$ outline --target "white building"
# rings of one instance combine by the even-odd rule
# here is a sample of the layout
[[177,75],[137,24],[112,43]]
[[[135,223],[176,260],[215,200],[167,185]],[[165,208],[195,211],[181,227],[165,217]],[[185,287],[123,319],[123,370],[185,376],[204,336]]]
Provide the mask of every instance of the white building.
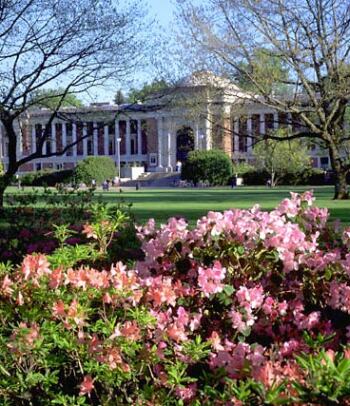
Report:
[[[269,131],[276,129],[280,126],[297,126],[290,113],[277,113],[254,101],[231,82],[207,73],[197,73],[185,79],[175,88],[162,95],[155,95],[153,99],[143,104],[123,105],[113,105],[100,103],[81,108],[62,108],[47,130],[48,137],[44,144],[43,153],[50,154],[63,151],[69,144],[74,144],[61,155],[33,160],[20,168],[20,172],[25,172],[43,169],[69,169],[74,167],[78,161],[92,155],[109,156],[117,163],[119,155],[122,166],[133,165],[145,166],[146,171],[168,172],[174,169],[177,161],[185,161],[188,151],[195,149],[206,150],[217,148],[224,150],[233,160],[252,162],[253,139],[261,137]],[[18,132],[20,136],[17,153],[20,158],[35,152],[37,140],[47,127],[51,112],[46,109],[30,110],[18,123]],[[329,168],[329,155],[317,147],[312,145],[310,152],[314,167]],[[0,133],[0,158],[6,167],[8,161],[6,137],[3,130]]]

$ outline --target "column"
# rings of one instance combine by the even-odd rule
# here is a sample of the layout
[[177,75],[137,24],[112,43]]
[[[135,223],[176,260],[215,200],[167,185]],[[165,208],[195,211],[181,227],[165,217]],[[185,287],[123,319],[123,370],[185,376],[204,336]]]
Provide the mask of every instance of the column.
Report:
[[238,153],[239,151],[239,119],[240,118],[236,117],[234,119],[234,153]]
[[51,124],[51,137],[52,141],[51,144],[51,148],[53,153],[56,153],[57,149],[56,136],[56,124],[54,120]]
[[109,127],[110,126],[106,125],[104,127],[104,155],[109,155]]
[[[76,123],[73,123],[72,126],[72,142],[75,143],[76,143],[77,140],[77,127]],[[75,144],[73,147],[73,153],[72,151],[73,157],[77,157],[77,144]]]
[[168,160],[167,158],[168,164],[167,162],[168,169],[169,169],[171,173],[173,170],[171,163],[171,133],[168,133],[167,138],[167,154]]
[[116,162],[118,159],[118,144],[117,146],[118,141],[116,140],[120,139],[119,121],[119,120],[116,119],[115,122],[115,150]]
[[210,117],[209,112],[205,121],[205,138],[204,149],[206,150],[210,150],[211,148],[211,126]]
[[293,130],[292,119],[292,115],[289,111],[287,114],[288,130],[291,134]]
[[131,155],[131,145],[130,128],[130,119],[127,119],[126,122],[126,153],[127,159],[130,159]]
[[97,133],[97,122],[93,122],[93,155],[97,156],[98,154],[98,150]]
[[139,118],[137,121],[137,153],[139,157],[142,155],[142,134],[141,121]]
[[253,137],[252,139],[252,118],[250,114],[247,118],[247,131],[248,135],[247,140],[247,152],[250,156],[252,152]]
[[0,158],[3,158],[3,149],[4,133],[4,129],[2,125],[0,123]]
[[121,161],[120,146],[121,140],[120,135],[119,120],[116,119],[115,122],[115,146],[116,162],[118,173],[119,180],[121,177]]
[[[33,123],[32,128],[32,141],[31,145],[32,153],[35,153],[36,151],[36,134],[35,123]],[[4,155],[5,157],[5,154]]]
[[198,150],[199,148],[199,126],[198,122],[196,122],[195,127],[196,128],[195,133],[195,150]]
[[[62,122],[62,145],[63,149],[65,149],[67,145],[67,135],[66,126],[66,122]],[[66,156],[66,152],[62,155],[65,156]]]
[[157,122],[158,140],[158,169],[162,169],[163,168],[162,163],[162,142],[163,124],[163,119],[164,118],[161,117],[157,118]]
[[85,123],[83,123],[83,156],[87,156],[87,140],[88,142],[87,137],[87,124]]

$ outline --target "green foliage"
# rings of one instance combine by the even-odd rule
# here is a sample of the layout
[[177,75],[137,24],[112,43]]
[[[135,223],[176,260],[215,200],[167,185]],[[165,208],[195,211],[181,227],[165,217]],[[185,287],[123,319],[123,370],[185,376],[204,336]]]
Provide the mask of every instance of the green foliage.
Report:
[[183,180],[191,181],[196,185],[199,181],[206,182],[213,186],[226,185],[233,173],[232,163],[229,157],[223,152],[219,150],[211,150],[209,151],[191,151],[185,163],[183,164],[181,176]]
[[[256,163],[257,170],[265,170],[270,174],[272,186],[275,186],[285,174],[300,174],[310,167],[310,158],[307,147],[299,140],[280,140],[266,139],[256,144],[253,151]],[[278,130],[275,134],[281,138],[285,135],[284,130]]]
[[34,172],[30,172],[25,174],[21,176],[21,184],[24,186],[54,186],[59,183],[66,184],[72,182],[74,171],[69,169],[67,170],[54,171],[52,170],[43,170]]
[[65,96],[65,89],[61,88],[56,89],[41,89],[32,94],[30,103],[35,106],[48,108],[52,110],[62,107],[82,107],[83,105],[82,101],[73,93],[69,93]]
[[84,231],[87,235],[87,236],[96,240],[97,249],[101,255],[107,255],[107,250],[113,239],[115,233],[123,227],[129,219],[127,215],[122,211],[118,209],[115,212],[113,207],[109,208],[103,204],[96,204],[91,207],[92,215],[91,224],[85,227]]
[[107,179],[111,179],[115,177],[117,173],[116,170],[115,165],[112,159],[108,157],[88,157],[78,163],[76,167],[75,172],[77,182],[83,182],[90,185],[93,179],[98,183],[100,183]]
[[119,89],[116,93],[114,99],[114,103],[118,105],[119,105],[123,104],[127,102],[127,100],[122,91],[122,90]]
[[238,176],[242,176],[248,173],[249,173],[253,172],[255,168],[251,165],[246,162],[234,162],[233,165],[233,171],[234,175]]
[[169,84],[164,80],[162,79],[160,80],[154,80],[153,82],[149,83],[144,83],[144,85],[139,89],[132,88],[129,93],[128,96],[128,101],[131,103],[136,103],[139,101],[143,102],[150,98],[153,94],[161,92],[169,88]]
[[[259,93],[262,91],[269,94],[273,93],[280,93],[285,95],[286,91],[288,91],[288,86],[284,83],[288,80],[289,74],[289,69],[279,56],[275,52],[268,49],[261,48],[255,50],[250,60],[250,63],[241,63],[239,71],[237,69],[236,78],[238,84],[242,89]],[[255,83],[259,84],[257,87]]]
[[350,359],[342,353],[336,353],[332,350],[326,351],[323,349],[317,354],[302,354],[296,357],[298,364],[306,373],[307,378],[304,382],[298,381],[293,381],[293,388],[297,391],[299,398],[303,401],[318,401],[322,398],[322,404],[341,404],[341,400],[350,397]]

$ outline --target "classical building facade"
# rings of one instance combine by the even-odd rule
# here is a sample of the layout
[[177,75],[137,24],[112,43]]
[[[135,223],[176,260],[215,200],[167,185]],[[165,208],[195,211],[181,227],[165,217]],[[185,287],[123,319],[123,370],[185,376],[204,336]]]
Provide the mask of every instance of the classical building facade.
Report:
[[[108,156],[123,166],[144,166],[147,172],[166,172],[173,171],[177,161],[184,161],[190,150],[206,150],[217,148],[226,152],[233,160],[253,162],[253,141],[282,126],[298,126],[289,113],[278,113],[250,100],[238,87],[228,81],[215,76],[201,73],[192,75],[181,82],[177,87],[159,95],[144,103],[121,105],[98,103],[82,108],[63,108],[52,122],[48,125],[52,113],[46,109],[31,110],[18,121],[19,139],[17,153],[19,158],[27,156],[36,151],[38,141],[45,130],[47,138],[43,146],[43,154],[51,155],[57,152],[58,156],[36,159],[21,166],[20,172],[34,171],[44,169],[71,169],[82,159],[88,156]],[[313,166],[325,169],[329,167],[329,155],[312,144],[310,150]],[[0,158],[6,168],[8,161],[6,136],[2,128],[0,134]]]

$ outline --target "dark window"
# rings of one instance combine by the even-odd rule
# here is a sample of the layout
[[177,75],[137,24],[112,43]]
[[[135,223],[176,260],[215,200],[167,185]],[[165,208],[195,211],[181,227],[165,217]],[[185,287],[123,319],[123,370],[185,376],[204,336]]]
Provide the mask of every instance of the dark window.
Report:
[[328,167],[329,163],[329,158],[327,157],[321,157],[320,159],[320,163],[321,167]]
[[90,123],[87,123],[87,155],[94,155],[93,135],[94,128],[92,122],[88,122]]
[[[72,123],[67,123],[66,126],[66,146],[72,144],[73,140],[73,136],[72,132],[73,128],[72,127]],[[66,155],[68,156],[72,156],[73,154],[73,148],[71,147],[66,151]]]
[[126,121],[119,121],[119,134],[121,139],[120,146],[120,154],[123,155],[126,153]]
[[247,152],[247,138],[248,134],[247,123],[247,118],[245,117],[240,117],[239,120],[239,143],[238,148],[239,152]]
[[79,140],[77,144],[77,155],[81,156],[84,153],[83,148],[83,138],[82,140],[83,134],[83,125],[80,123],[76,125],[76,134],[77,140]]

